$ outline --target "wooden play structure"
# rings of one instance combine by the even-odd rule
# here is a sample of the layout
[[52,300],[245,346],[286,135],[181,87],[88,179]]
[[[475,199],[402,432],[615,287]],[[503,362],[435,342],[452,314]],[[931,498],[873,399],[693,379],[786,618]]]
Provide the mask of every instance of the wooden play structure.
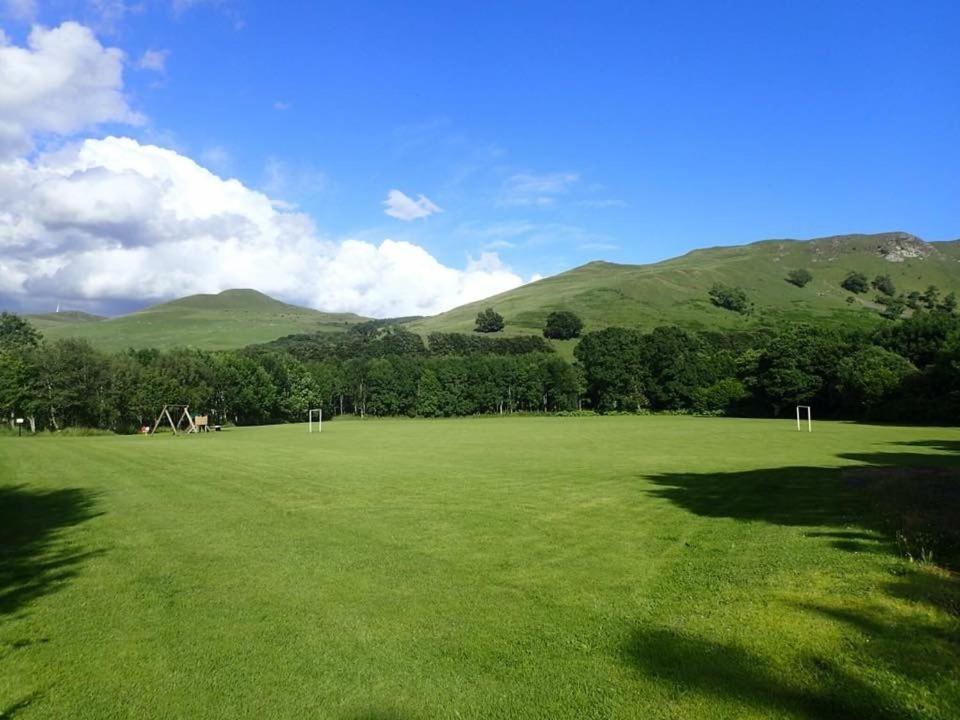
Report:
[[[178,405],[166,404],[163,408],[157,418],[150,433],[151,435],[155,433],[165,418],[175,435],[182,431],[189,434],[199,432],[198,427],[190,413],[188,405]],[[207,416],[197,416],[203,418],[205,427],[208,427],[207,420]],[[173,418],[175,415],[179,417],[175,422]]]

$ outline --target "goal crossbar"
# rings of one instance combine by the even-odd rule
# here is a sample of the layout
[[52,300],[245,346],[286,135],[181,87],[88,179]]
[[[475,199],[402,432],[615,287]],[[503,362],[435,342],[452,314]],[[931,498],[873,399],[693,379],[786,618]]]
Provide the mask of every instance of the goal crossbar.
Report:
[[812,432],[812,417],[811,406],[805,405],[798,405],[796,409],[796,416],[797,430],[801,432],[801,410],[805,411],[807,424],[807,428],[808,432]]

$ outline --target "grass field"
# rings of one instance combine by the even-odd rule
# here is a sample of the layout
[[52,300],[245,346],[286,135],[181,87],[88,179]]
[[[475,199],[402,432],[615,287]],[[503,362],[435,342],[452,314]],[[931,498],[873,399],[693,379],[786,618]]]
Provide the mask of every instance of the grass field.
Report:
[[420,718],[960,718],[960,589],[955,575],[902,560],[892,539],[864,512],[863,491],[841,469],[849,466],[958,467],[960,430],[817,423],[813,434],[797,433],[789,421],[655,417],[333,421],[311,437],[302,425],[239,430],[197,437],[0,438],[0,718],[338,718],[376,720]]

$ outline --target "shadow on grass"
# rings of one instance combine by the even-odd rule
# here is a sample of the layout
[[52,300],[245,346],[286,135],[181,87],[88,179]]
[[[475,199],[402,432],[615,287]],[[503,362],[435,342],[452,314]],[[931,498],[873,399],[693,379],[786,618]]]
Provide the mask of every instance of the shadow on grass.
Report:
[[75,575],[78,565],[91,555],[64,544],[60,537],[61,531],[95,517],[95,499],[92,493],[80,489],[36,490],[23,486],[0,486],[0,618],[17,612],[39,597],[54,591]]
[[906,720],[922,716],[884,696],[858,679],[844,672],[831,660],[812,656],[800,658],[798,671],[807,677],[806,684],[794,683],[792,675],[783,668],[771,668],[769,660],[742,648],[691,637],[667,629],[649,629],[635,632],[625,649],[628,660],[646,675],[674,686],[683,693],[692,690],[713,698],[718,702],[731,701],[738,706],[752,707],[766,714],[791,715],[804,718]]
[[[932,441],[909,444],[941,451],[845,454],[840,458],[861,463],[850,468],[784,467],[733,473],[669,473],[646,478],[656,486],[652,493],[702,517],[753,521],[795,527],[809,526],[808,538],[829,540],[832,547],[842,550],[917,557],[916,547],[938,548],[931,557],[955,569],[960,558],[960,442]],[[645,674],[678,687],[757,708],[771,714],[783,713],[808,718],[896,718],[949,717],[917,700],[921,696],[863,681],[833,658],[792,657],[790,666],[772,669],[770,661],[744,649],[666,629],[638,629],[624,650],[628,661]],[[865,640],[858,651],[870,658],[869,665],[902,678],[897,688],[919,685],[931,693],[960,663],[960,575],[926,566],[895,565],[890,581],[878,588],[881,593],[953,615],[954,620],[937,621],[910,611],[896,617],[882,606],[855,601],[852,606],[798,605],[798,609],[828,618]],[[960,714],[960,688],[934,701]]]

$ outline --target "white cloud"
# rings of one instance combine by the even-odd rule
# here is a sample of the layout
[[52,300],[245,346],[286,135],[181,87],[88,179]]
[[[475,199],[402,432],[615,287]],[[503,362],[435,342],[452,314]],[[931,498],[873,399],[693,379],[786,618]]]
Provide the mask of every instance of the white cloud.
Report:
[[26,47],[10,46],[0,34],[0,158],[27,153],[33,146],[33,136],[39,133],[66,135],[106,122],[139,123],[144,119],[130,108],[122,91],[123,52],[115,48],[104,48],[89,29],[74,22],[66,22],[56,28],[48,29],[37,26],[30,31]]
[[[419,245],[386,239],[379,243],[323,238],[308,216],[235,180],[225,180],[181,153],[127,138],[82,139],[39,154],[32,153],[37,135],[68,137],[106,122],[137,123],[143,119],[127,105],[122,86],[123,53],[100,45],[89,29],[73,22],[54,29],[33,28],[26,47],[14,47],[0,34],[0,295],[17,305],[37,305],[58,298],[88,307],[138,304],[200,292],[213,292],[233,287],[254,287],[289,301],[333,311],[352,311],[375,316],[431,314],[518,286],[523,280],[503,265],[495,254],[485,253],[462,269],[445,266]],[[425,217],[441,210],[422,194],[416,201],[394,190],[388,197],[387,212],[404,219]],[[267,168],[268,181],[323,184],[324,175],[275,162]],[[229,155],[220,148],[210,148],[206,160],[229,164]]]
[[383,203],[386,215],[405,221],[410,221],[421,218],[425,218],[443,211],[427,197],[420,194],[416,201],[397,189],[391,189]]
[[387,239],[378,244],[349,239],[338,242],[320,237],[308,216],[280,208],[265,195],[232,180],[224,180],[181,154],[126,138],[110,137],[100,140],[90,139],[32,160],[18,159],[0,162],[0,258],[5,282],[0,290],[21,300],[27,297],[109,301],[150,300],[237,287],[253,287],[285,299],[333,311],[352,311],[375,316],[430,314],[518,286],[523,280],[501,264],[495,253],[485,253],[461,270],[445,266],[419,245]]
[[149,49],[143,53],[136,66],[141,69],[162,73],[166,72],[166,62],[169,55],[169,50],[157,50]]
[[554,204],[556,198],[569,192],[572,186],[579,182],[579,175],[571,172],[546,173],[545,174],[519,173],[511,176],[505,181],[501,198],[501,204],[515,206],[545,206]]
[[292,103],[279,100],[274,102],[273,107],[276,110],[281,112],[286,111],[292,108]]

